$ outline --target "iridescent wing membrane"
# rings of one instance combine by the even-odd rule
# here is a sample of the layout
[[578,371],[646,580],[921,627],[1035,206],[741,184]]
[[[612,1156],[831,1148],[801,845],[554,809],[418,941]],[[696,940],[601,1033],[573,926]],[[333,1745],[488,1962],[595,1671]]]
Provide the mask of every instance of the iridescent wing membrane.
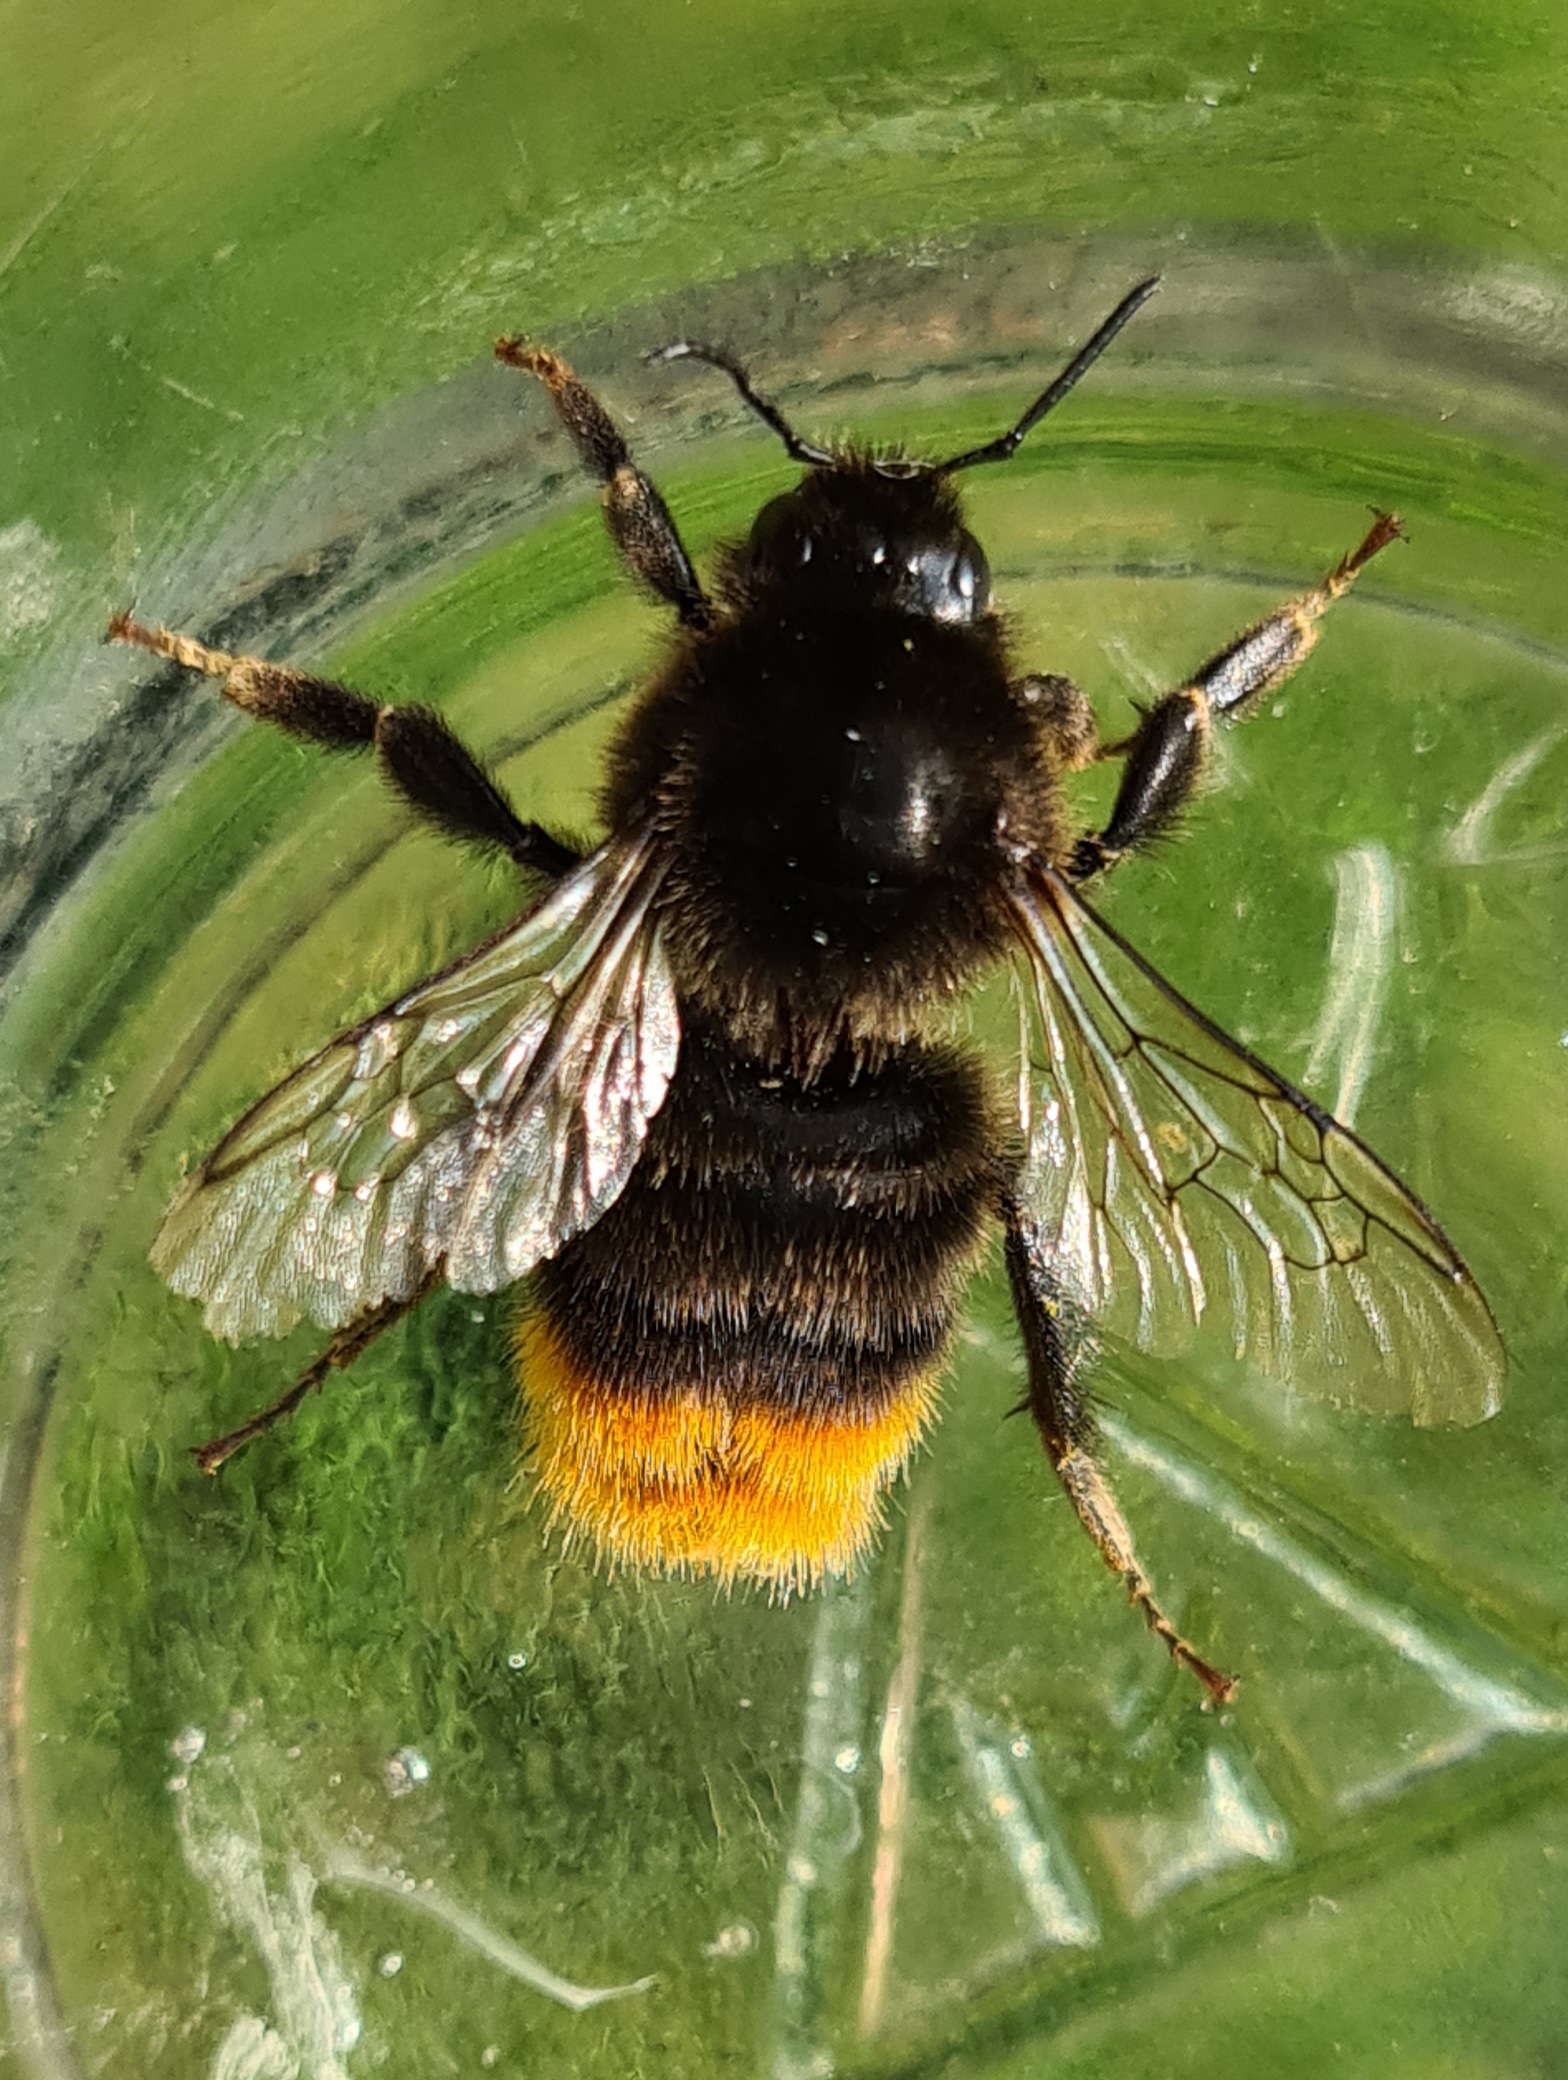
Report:
[[338,1330],[388,1299],[409,1299],[436,1273],[461,1290],[487,1293],[514,1281],[598,1217],[624,1187],[674,1071],[679,1035],[675,996],[652,905],[663,870],[645,839],[606,846],[567,877],[535,912],[334,1041],[260,1101],[219,1144],[172,1205],[151,1255],[175,1291],[204,1301],[207,1328],[228,1339],[282,1334],[304,1316]]
[[1479,1422],[1499,1407],[1505,1354],[1488,1308],[1469,1271],[1431,1215],[1362,1142],[1192,1007],[1049,867],[1031,866],[1015,885],[1014,908],[1028,955],[1030,1036],[1023,1085],[1027,1152],[1018,1193],[1027,1243],[1063,1288],[1102,1325],[1145,1350],[1173,1350],[1204,1317],[1221,1323],[1237,1350],[1287,1387],[1378,1413],[1408,1411],[1418,1424]]

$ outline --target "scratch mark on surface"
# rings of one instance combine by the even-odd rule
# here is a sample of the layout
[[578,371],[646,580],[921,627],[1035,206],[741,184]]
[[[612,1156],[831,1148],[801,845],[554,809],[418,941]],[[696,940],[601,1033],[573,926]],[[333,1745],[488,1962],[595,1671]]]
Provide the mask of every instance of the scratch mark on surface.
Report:
[[220,404],[198,392],[171,376],[160,373],[155,377],[159,383],[176,395],[198,407],[223,417],[234,424],[244,424],[244,416],[237,410]]
[[1565,848],[1560,842],[1497,848],[1489,825],[1504,801],[1568,735],[1568,725],[1560,724],[1550,727],[1503,762],[1493,774],[1474,803],[1462,815],[1449,834],[1444,847],[1446,857],[1454,864],[1470,866],[1549,859],[1560,856]]
[[875,1856],[871,1881],[871,1907],[862,1978],[859,2025],[862,2036],[873,2035],[882,2017],[892,1952],[894,1920],[910,1798],[910,1758],[920,1670],[920,1595],[928,1487],[920,1489],[906,1539],[898,1634],[899,1657],[889,1684],[879,1739],[880,1782]]
[[1335,859],[1336,909],[1328,961],[1327,991],[1304,1075],[1309,1090],[1325,1081],[1331,1061],[1337,1057],[1340,1076],[1332,1111],[1347,1126],[1352,1124],[1373,1062],[1394,956],[1400,892],[1397,870],[1385,846],[1368,843],[1343,852]]
[[88,155],[78,170],[49,197],[0,254],[0,280],[11,269],[39,233],[64,204],[91,169],[99,154],[97,148]]
[[186,1776],[176,1779],[176,1825],[187,1866],[209,1888],[224,1919],[249,1937],[268,1972],[274,2011],[273,2027],[252,2018],[241,2039],[233,2028],[219,2049],[214,2080],[257,2080],[274,2072],[282,2055],[305,2080],[347,2080],[346,2057],[361,2040],[361,2025],[355,1994],[334,1935],[315,1908],[316,1876],[297,1854],[282,1856],[282,1884],[269,1883],[268,1861],[257,1807],[229,1757],[212,1758],[197,1767],[193,1757]]
[[1206,1755],[1197,1805],[1183,1814],[1148,1813],[1107,1815],[1092,1824],[1127,1910],[1134,1917],[1144,1917],[1173,1893],[1248,1859],[1276,1865],[1290,1860],[1290,1839],[1285,1823],[1254,1774],[1216,1747]]
[[410,1889],[397,1876],[374,1869],[339,1845],[323,1843],[323,1877],[326,1881],[378,1892],[444,1925],[504,1972],[566,2008],[578,2012],[646,1992],[657,1982],[654,1974],[615,1986],[589,1987],[565,1979],[464,1908],[434,1889]]
[[1053,1841],[1039,1824],[1031,1803],[1044,1808],[1043,1794],[1032,1770],[1025,1775],[1027,1748],[1020,1742],[1009,1746],[993,1736],[967,1699],[959,1697],[951,1705],[954,1727],[969,1777],[982,1811],[1018,1883],[1040,1939],[1053,1946],[1088,1948],[1100,1942],[1100,1928],[1084,1881],[1059,1837]]
[[807,1695],[796,1813],[774,1920],[774,1977],[770,2067],[775,2080],[826,2080],[834,2068],[821,2015],[821,1950],[825,1931],[842,1885],[846,1843],[839,1807],[851,1785],[835,1780],[834,1756],[842,1749],[860,1745],[866,1703],[863,1648],[871,1612],[870,1571],[862,1571],[849,1583],[826,1590],[820,1599],[807,1676]]

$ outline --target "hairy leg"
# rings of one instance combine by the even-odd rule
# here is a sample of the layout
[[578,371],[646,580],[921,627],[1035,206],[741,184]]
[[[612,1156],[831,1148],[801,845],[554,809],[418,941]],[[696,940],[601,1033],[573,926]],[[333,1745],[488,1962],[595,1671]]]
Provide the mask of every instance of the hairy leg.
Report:
[[1055,1473],[1106,1565],[1121,1579],[1130,1599],[1177,1662],[1189,1668],[1219,1705],[1231,1701],[1236,1681],[1208,1664],[1167,1619],[1138,1560],[1128,1526],[1096,1456],[1094,1419],[1080,1375],[1082,1337],[1076,1334],[1047,1278],[1033,1259],[1015,1219],[1009,1219],[1005,1256],[1028,1367],[1028,1409],[1033,1417]]
[[191,1449],[200,1470],[212,1476],[233,1456],[294,1412],[311,1391],[320,1391],[332,1371],[346,1368],[386,1329],[418,1305],[439,1281],[439,1274],[433,1274],[408,1298],[388,1299],[336,1333],[320,1356],[304,1370],[283,1395],[230,1432]]
[[1380,512],[1367,536],[1311,590],[1290,601],[1240,635],[1206,663],[1191,680],[1150,708],[1132,737],[1100,754],[1126,758],[1120,789],[1105,829],[1079,839],[1069,870],[1075,881],[1090,878],[1167,831],[1192,795],[1202,771],[1214,716],[1238,718],[1294,671],[1316,645],[1322,615],[1349,589],[1366,563],[1401,534],[1396,517]]
[[222,695],[247,715],[272,724],[301,739],[334,750],[373,749],[386,779],[409,806],[449,837],[507,855],[521,869],[557,878],[578,862],[579,855],[536,824],[521,822],[493,779],[436,714],[422,707],[381,705],[341,685],[259,659],[212,649],[191,637],[141,624],[124,612],[112,620],[107,636],[221,680]]
[[713,616],[674,521],[658,489],[635,464],[623,435],[603,406],[558,355],[505,336],[495,343],[496,359],[541,379],[585,466],[604,487],[604,517],[614,543],[634,575],[671,606],[689,627],[707,628]]

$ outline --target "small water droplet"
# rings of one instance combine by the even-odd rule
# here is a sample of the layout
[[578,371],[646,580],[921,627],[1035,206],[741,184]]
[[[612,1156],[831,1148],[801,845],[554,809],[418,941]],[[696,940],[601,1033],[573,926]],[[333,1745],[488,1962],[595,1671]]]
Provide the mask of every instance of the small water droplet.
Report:
[[703,1945],[703,1956],[715,1959],[726,1959],[746,1956],[756,1947],[756,1930],[748,1923],[743,1921],[730,1924],[721,1929],[712,1941]]
[[401,1953],[393,1951],[383,1955],[379,1962],[379,1971],[384,1978],[392,1978],[400,1972],[404,1961]]
[[383,1767],[383,1777],[388,1792],[394,1797],[404,1796],[430,1779],[430,1765],[424,1756],[411,1746],[405,1746],[388,1757]]

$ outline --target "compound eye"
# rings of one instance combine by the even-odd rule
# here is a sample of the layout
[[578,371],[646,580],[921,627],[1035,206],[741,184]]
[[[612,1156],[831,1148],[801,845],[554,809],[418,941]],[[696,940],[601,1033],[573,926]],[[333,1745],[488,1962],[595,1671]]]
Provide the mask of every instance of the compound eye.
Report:
[[754,519],[749,542],[750,558],[754,566],[772,573],[779,573],[798,568],[812,561],[813,539],[804,522],[797,499],[791,494],[784,494],[765,505]]
[[913,553],[906,561],[907,580],[903,593],[909,609],[943,622],[968,623],[978,619],[988,608],[990,597],[990,573],[983,551],[972,536],[961,535],[956,548],[936,544]]
[[949,584],[956,603],[961,603],[952,618],[972,621],[985,612],[990,602],[991,581],[988,563],[981,546],[975,538],[966,534],[962,538],[951,567]]

